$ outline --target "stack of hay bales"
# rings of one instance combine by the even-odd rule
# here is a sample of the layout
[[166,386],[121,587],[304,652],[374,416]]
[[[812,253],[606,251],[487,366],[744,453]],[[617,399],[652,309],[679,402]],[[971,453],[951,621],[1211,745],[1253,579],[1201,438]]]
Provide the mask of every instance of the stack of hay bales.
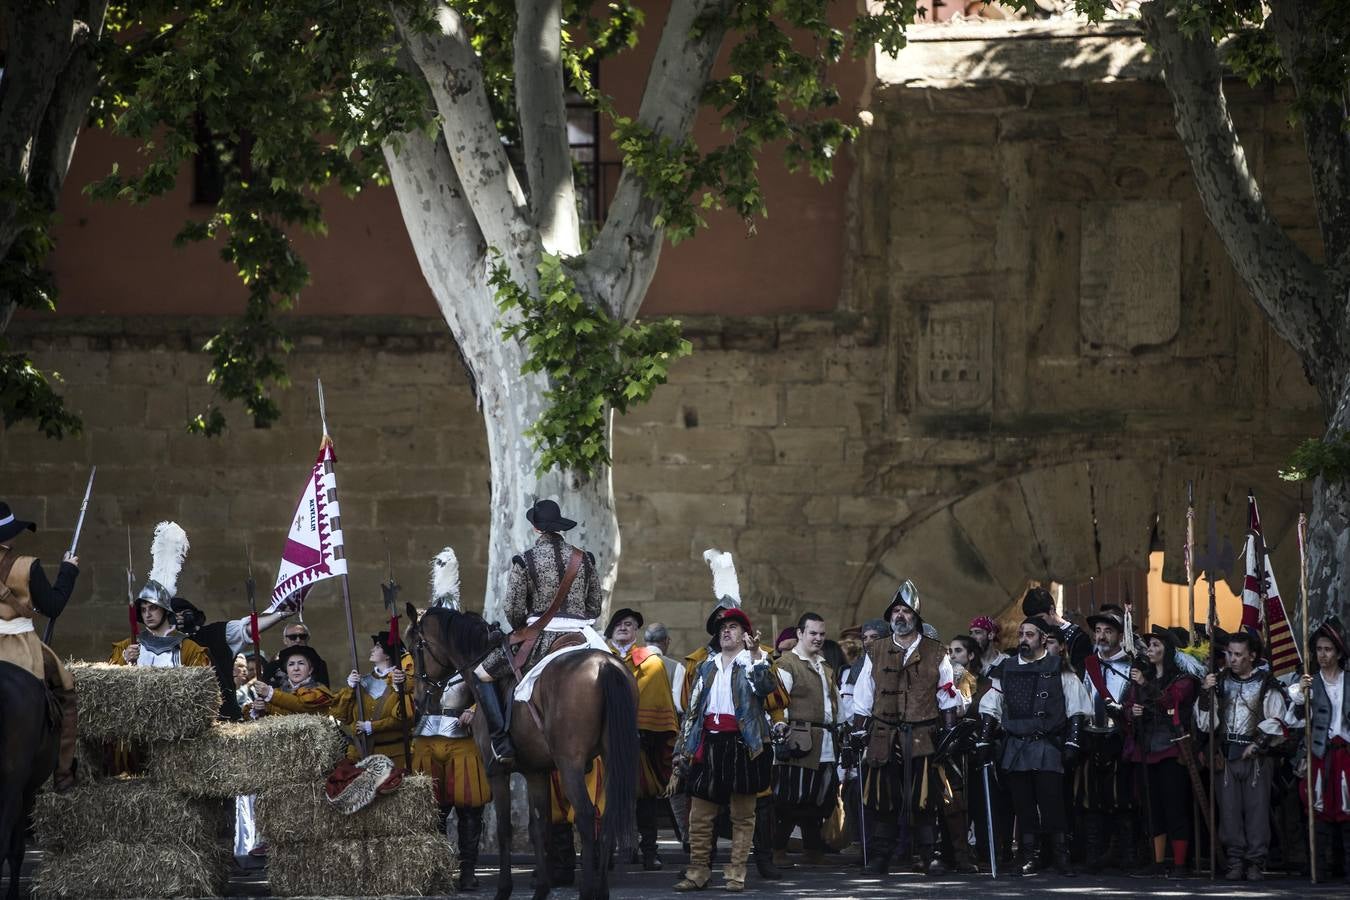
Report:
[[210,896],[223,893],[228,878],[235,796],[256,794],[259,831],[270,846],[268,874],[274,896],[402,896],[448,892],[454,855],[439,826],[431,778],[407,775],[398,789],[349,817],[330,805],[323,791],[328,775],[346,755],[347,739],[331,717],[314,715],[271,716],[240,723],[218,722],[219,692],[214,670],[207,668],[157,668],[75,663],[71,667],[79,697],[82,765],[104,757],[100,744],[114,742],[143,764],[145,775],[94,778],[65,794],[43,793],[34,816],[39,840],[48,853],[34,881],[34,897],[95,898]]
[[[217,894],[225,887],[229,850],[222,839],[226,813],[222,804],[195,801],[179,791],[172,780],[140,777],[89,778],[66,794],[40,794],[34,815],[35,831],[47,854],[33,884],[34,896],[68,898],[179,897]],[[81,739],[85,742],[116,741],[140,756],[155,742],[188,739],[208,732],[219,708],[218,685],[213,671],[205,668],[156,669],[93,664],[71,665],[79,698]],[[102,754],[84,751],[80,757],[87,762]]]
[[194,798],[227,800],[237,795],[256,794],[257,829],[268,844],[268,879],[273,896],[379,896],[445,893],[454,863],[450,845],[440,833],[432,780],[426,776],[406,776],[398,789],[353,815],[344,815],[329,803],[323,791],[328,774],[346,756],[347,740],[331,718],[314,715],[267,716],[254,722],[218,724],[197,739],[157,745],[151,755],[151,775],[158,779],[173,779],[178,790]]
[[448,894],[454,862],[450,844],[438,830],[439,818],[431,777],[407,774],[395,792],[377,798],[369,806],[349,816],[337,810],[325,796],[323,782],[300,782],[259,793],[256,809],[259,829],[269,842],[268,876],[273,894],[280,896],[374,896]]

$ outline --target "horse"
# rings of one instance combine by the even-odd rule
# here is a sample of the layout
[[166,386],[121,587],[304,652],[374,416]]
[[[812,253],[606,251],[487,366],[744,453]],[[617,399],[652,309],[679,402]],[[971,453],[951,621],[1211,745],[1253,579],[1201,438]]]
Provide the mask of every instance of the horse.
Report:
[[48,693],[45,684],[26,669],[8,662],[0,662],[0,845],[4,850],[4,859],[9,865],[8,900],[18,900],[21,867],[26,847],[27,832],[38,790],[56,770],[59,742],[59,717],[50,715]]
[[[573,808],[581,839],[580,900],[605,900],[609,897],[608,860],[616,844],[628,847],[634,830],[639,753],[636,681],[621,660],[607,652],[591,649],[570,651],[549,662],[534,686],[530,706],[516,701],[510,717],[511,736],[516,749],[514,769],[524,775],[528,786],[531,839],[535,852],[534,900],[544,900],[552,885],[546,854],[549,827],[551,771],[558,770],[565,796]],[[448,682],[457,674],[466,676],[493,644],[492,630],[480,615],[436,606],[420,616],[409,603],[405,645],[413,649],[416,687],[415,700],[419,713],[435,709]],[[490,772],[497,822],[499,873],[496,900],[504,900],[512,894],[511,852],[510,769]],[[599,821],[585,781],[588,767],[598,755],[604,760],[605,811]],[[473,734],[483,760],[493,759],[488,730],[476,727]]]

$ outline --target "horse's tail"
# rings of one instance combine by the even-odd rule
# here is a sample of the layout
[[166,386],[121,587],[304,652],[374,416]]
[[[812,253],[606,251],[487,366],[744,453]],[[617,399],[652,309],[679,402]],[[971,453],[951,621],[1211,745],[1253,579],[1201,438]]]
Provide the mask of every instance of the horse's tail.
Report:
[[640,751],[636,704],[634,700],[631,675],[618,665],[607,665],[602,670],[600,678],[603,702],[605,735],[604,764],[605,811],[602,818],[603,838],[606,844],[626,848],[632,846],[632,838],[636,828],[635,810],[637,793],[639,757]]

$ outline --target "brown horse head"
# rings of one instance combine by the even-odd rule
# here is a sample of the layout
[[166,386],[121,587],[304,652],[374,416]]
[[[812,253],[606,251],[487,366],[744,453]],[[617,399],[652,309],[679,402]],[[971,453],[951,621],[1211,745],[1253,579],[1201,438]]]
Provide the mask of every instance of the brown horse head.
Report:
[[491,648],[491,628],[479,614],[442,607],[432,607],[419,616],[412,605],[408,604],[407,611],[409,624],[405,632],[405,645],[412,650],[415,669],[415,706],[420,711],[425,711],[438,703],[447,683],[456,673],[466,671]]

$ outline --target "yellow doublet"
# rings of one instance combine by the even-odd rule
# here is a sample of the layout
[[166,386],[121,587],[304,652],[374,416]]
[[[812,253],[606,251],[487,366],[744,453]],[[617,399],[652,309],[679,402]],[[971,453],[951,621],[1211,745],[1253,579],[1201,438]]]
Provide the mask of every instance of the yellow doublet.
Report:
[[[332,714],[340,721],[352,726],[357,720],[356,693],[361,692],[365,720],[371,721],[372,752],[390,757],[398,767],[407,769],[409,763],[404,752],[403,736],[405,723],[411,729],[414,715],[413,693],[410,682],[406,682],[401,714],[398,688],[393,681],[392,674],[386,674],[383,680],[385,688],[379,697],[373,697],[361,685],[355,689],[345,688],[339,693]],[[356,748],[351,748],[349,755],[356,760]]]

